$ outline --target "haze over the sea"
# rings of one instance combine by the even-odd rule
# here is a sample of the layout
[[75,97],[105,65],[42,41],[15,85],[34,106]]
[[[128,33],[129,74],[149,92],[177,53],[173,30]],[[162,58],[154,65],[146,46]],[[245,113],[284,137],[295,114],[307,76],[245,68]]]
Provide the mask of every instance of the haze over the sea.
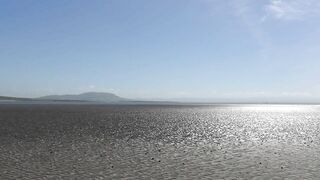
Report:
[[55,94],[79,94],[85,92],[110,92],[126,98],[148,100],[181,100],[206,101],[225,99],[244,101],[253,99],[260,102],[320,102],[320,60],[320,0],[268,0],[264,1],[246,0],[230,0],[226,1],[210,0],[200,0],[192,1],[186,0],[136,1],[128,0],[88,1],[84,0],[52,1],[38,1],[0,0],[0,19],[1,23],[0,40],[0,96],[29,97],[37,97]]

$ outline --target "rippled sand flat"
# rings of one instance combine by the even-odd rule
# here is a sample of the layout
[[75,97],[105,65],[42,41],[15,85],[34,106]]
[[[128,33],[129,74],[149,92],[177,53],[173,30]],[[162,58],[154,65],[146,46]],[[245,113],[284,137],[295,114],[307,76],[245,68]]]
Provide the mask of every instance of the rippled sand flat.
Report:
[[152,179],[261,179],[320,179],[320,131],[320,107],[303,105],[218,105],[143,106],[133,105],[129,106],[93,105],[12,105],[0,105],[0,179]]

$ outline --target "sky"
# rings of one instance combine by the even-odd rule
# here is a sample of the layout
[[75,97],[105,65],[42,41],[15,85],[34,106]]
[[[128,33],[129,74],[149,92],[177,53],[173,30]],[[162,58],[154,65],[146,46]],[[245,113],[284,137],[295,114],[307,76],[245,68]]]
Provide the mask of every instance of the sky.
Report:
[[24,97],[36,97],[51,94],[68,94],[92,91],[109,92],[128,98],[147,99],[189,99],[196,98],[205,100],[221,98],[238,99],[288,100],[307,99],[311,100],[320,99],[320,0],[165,0],[62,0],[56,1],[22,0],[0,0],[0,95]]

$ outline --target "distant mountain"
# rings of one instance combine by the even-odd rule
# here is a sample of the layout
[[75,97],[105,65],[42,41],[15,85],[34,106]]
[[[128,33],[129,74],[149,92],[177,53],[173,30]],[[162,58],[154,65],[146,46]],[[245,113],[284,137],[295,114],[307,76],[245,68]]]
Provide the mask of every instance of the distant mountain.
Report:
[[38,98],[37,99],[41,100],[45,100],[64,101],[80,101],[99,102],[113,103],[117,102],[130,101],[129,99],[123,98],[111,93],[97,92],[86,92],[88,93],[84,93],[76,95],[51,95]]
[[0,96],[0,100],[7,101],[21,101],[24,100],[22,101],[32,100],[28,98],[24,98],[12,97],[4,96]]

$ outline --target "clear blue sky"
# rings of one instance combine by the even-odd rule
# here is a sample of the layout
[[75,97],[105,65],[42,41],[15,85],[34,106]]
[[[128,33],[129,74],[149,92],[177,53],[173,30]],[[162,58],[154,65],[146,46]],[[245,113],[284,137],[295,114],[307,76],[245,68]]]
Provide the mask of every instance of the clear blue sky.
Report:
[[125,97],[134,98],[211,98],[221,97],[236,98],[264,97],[293,98],[320,98],[320,0],[314,0],[200,0],[54,0],[47,1],[31,0],[0,0],[0,95],[33,97],[51,94],[80,93],[87,91],[101,91],[112,92]]

